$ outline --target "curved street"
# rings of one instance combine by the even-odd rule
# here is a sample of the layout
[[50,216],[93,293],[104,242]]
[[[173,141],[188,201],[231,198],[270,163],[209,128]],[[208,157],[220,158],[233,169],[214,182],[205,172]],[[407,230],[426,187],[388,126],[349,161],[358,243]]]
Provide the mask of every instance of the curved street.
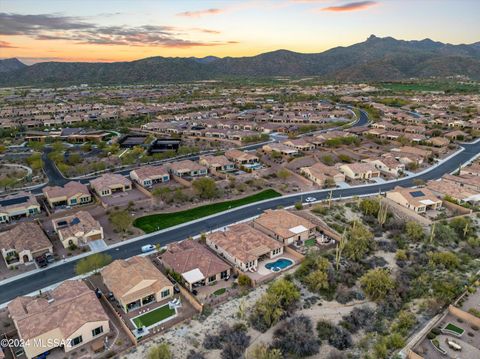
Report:
[[[111,255],[113,259],[128,258],[141,253],[140,247],[147,244],[157,244],[164,245],[219,228],[225,227],[230,224],[256,216],[268,209],[273,209],[279,206],[290,206],[303,199],[307,193],[285,196],[245,206],[175,227],[140,237],[133,241],[122,242],[118,247],[106,249],[104,253]],[[309,196],[314,196],[319,200],[326,199],[332,192],[332,198],[342,198],[346,197],[373,194],[389,190],[398,185],[406,187],[414,186],[414,179],[428,180],[440,178],[444,174],[454,171],[462,165],[480,154],[480,139],[475,142],[462,145],[463,150],[436,166],[412,177],[384,183],[353,187],[344,189],[321,190],[308,193]],[[75,266],[77,261],[70,261],[45,269],[22,278],[15,279],[0,286],[0,303],[4,303],[20,295],[25,295],[65,280],[75,276]]]

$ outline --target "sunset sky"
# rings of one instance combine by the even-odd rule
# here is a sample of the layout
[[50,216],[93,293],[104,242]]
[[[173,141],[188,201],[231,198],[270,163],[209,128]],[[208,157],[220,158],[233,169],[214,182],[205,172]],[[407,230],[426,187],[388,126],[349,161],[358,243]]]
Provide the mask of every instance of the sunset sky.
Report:
[[0,0],[0,58],[16,57],[27,63],[47,61],[128,61],[153,56],[248,56],[279,49],[287,49],[300,52],[320,52],[336,46],[346,46],[363,41],[371,34],[408,40],[430,38],[434,40],[456,44],[480,42],[480,0],[384,0],[368,1],[334,0],[248,0],[241,1],[163,0],[150,1],[132,0],[39,0],[33,1],[11,0]]

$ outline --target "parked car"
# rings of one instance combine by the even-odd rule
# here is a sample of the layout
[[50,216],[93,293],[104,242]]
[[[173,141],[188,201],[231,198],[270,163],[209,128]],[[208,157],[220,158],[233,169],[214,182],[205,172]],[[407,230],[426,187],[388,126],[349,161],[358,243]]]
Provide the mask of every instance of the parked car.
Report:
[[55,260],[55,259],[52,253],[48,252],[44,254],[45,258],[49,264],[54,262]]
[[147,253],[155,250],[157,248],[154,245],[150,244],[149,245],[145,245],[141,247],[141,251],[144,253]]
[[36,257],[35,260],[37,264],[40,268],[43,268],[48,266],[48,262],[45,256],[43,254],[42,256]]

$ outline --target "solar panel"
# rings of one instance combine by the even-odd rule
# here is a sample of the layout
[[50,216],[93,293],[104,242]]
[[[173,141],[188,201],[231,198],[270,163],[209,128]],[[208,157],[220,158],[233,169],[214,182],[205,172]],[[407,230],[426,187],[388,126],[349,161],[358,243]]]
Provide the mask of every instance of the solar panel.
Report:
[[413,191],[415,192],[410,192],[411,196],[415,198],[425,196],[425,194],[421,191]]
[[12,198],[1,200],[0,201],[0,206],[4,206],[15,205],[24,203],[28,202],[29,198],[28,196],[23,196],[21,197]]

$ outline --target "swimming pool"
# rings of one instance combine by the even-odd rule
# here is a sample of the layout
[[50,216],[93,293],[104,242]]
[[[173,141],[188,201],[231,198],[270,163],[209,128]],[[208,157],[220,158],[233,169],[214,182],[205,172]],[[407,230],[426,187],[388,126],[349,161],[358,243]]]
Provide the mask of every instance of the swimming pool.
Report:
[[278,272],[292,265],[293,265],[294,262],[292,260],[284,258],[280,258],[273,262],[268,263],[264,266],[268,269],[274,272]]

